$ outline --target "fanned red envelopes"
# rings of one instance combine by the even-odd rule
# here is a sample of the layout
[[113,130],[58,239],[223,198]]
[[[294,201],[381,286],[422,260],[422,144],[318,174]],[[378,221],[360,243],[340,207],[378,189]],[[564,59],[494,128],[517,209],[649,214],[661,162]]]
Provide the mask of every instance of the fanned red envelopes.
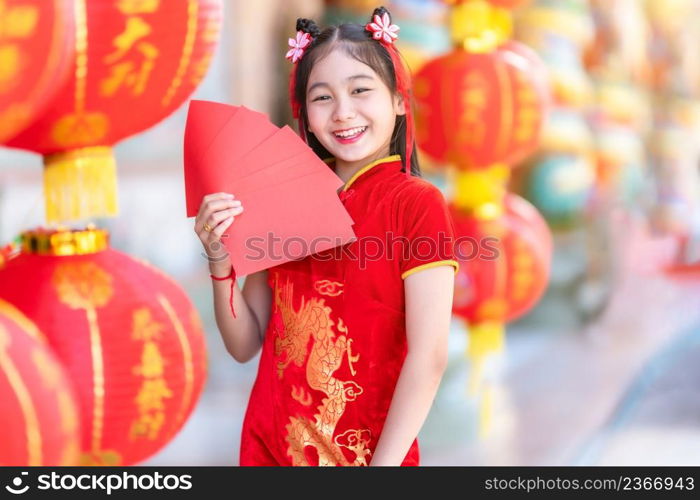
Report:
[[277,128],[264,114],[242,107],[207,101],[192,100],[189,106],[184,143],[184,170],[187,217],[196,217],[204,195],[217,192],[232,192],[242,203],[244,210],[221,238],[229,252],[237,275],[242,276],[356,240],[352,227],[353,222],[339,199],[337,190],[344,184],[289,127]]

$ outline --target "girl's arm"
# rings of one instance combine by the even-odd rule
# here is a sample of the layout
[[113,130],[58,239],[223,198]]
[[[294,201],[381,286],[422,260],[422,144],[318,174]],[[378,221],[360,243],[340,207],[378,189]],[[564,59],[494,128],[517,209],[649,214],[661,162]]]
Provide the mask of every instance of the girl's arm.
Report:
[[[264,270],[247,276],[242,290],[235,283],[233,301],[236,314],[236,319],[232,316],[229,303],[231,290],[229,281],[221,281],[213,280],[214,305],[216,322],[224,343],[227,350],[236,361],[244,363],[253,358],[260,350],[269,319],[271,306],[271,291],[267,283],[267,271]],[[226,274],[221,267],[217,268],[210,264],[210,269],[215,276],[222,276]]]
[[[267,271],[247,275],[243,291],[234,282],[233,293],[233,302],[237,317],[233,318],[230,308],[231,281],[227,280],[212,280],[213,284],[215,319],[227,351],[238,361],[243,363],[255,356],[260,349],[270,316],[271,300],[271,292],[267,284]],[[209,261],[210,272],[213,276],[222,278],[228,275],[231,270],[231,258],[221,240],[226,230],[243,211],[242,205],[232,194],[220,192],[204,196],[195,223],[194,229],[202,243]]]
[[452,266],[445,265],[419,271],[406,277],[404,281],[408,351],[398,379],[382,433],[369,465],[374,466],[386,465],[397,466],[401,464],[422,426],[432,404],[447,364],[449,330],[453,298],[454,270]]

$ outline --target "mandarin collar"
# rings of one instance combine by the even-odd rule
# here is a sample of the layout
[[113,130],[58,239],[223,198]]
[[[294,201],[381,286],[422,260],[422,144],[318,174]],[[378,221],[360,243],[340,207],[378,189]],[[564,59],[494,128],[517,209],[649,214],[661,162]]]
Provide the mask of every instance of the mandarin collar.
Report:
[[[373,170],[376,166],[397,161],[401,162],[401,157],[399,154],[395,154],[381,158],[372,162],[358,170],[339,190],[340,193],[348,190],[353,185],[362,177],[369,172]],[[333,169],[335,169],[335,158],[328,158],[323,161],[330,165],[333,165]]]

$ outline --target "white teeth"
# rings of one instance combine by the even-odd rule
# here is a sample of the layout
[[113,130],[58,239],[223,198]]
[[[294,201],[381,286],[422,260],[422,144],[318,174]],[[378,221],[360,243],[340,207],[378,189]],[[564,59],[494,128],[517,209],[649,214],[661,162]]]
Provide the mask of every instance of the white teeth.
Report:
[[340,132],[334,133],[337,137],[347,138],[358,134],[365,131],[367,127],[363,127],[358,127],[344,131]]

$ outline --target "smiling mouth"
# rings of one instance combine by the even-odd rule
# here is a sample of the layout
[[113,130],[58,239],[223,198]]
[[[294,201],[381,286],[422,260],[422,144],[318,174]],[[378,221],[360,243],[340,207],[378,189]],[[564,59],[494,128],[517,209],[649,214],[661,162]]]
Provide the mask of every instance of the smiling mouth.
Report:
[[336,132],[332,132],[334,136],[340,139],[351,139],[356,137],[360,135],[367,130],[368,126],[363,126],[361,127],[357,127],[350,129],[345,130]]

